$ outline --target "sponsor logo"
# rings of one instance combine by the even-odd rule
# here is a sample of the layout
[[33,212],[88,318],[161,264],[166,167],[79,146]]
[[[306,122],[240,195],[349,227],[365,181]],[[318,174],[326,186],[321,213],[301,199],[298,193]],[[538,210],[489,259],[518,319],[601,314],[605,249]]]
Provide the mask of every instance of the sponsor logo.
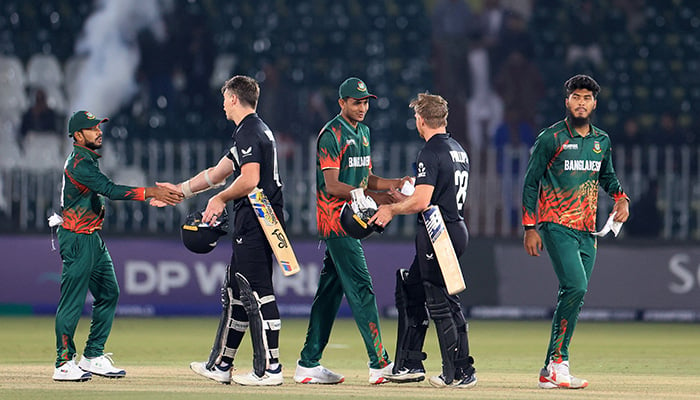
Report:
[[564,160],[564,171],[599,171],[601,166],[601,161],[585,160]]
[[563,150],[578,150],[578,144],[576,143],[571,143],[573,144],[567,143],[565,144],[563,144]]
[[236,244],[240,245],[243,244],[243,238],[241,237],[237,237],[239,238],[235,238],[235,240]]
[[252,147],[248,147],[247,149],[241,149],[241,153],[242,157],[246,157],[252,155]]
[[356,144],[354,140],[355,139],[347,139],[346,142],[346,146],[355,145],[356,145]]
[[426,172],[425,165],[421,162],[419,162],[417,168],[417,177],[424,177],[426,176]]
[[281,266],[283,270],[288,272],[292,270],[291,264],[289,261],[285,261],[284,260],[280,261],[280,266]]
[[278,241],[277,247],[280,248],[287,248],[288,244],[284,233],[280,228],[277,228],[272,231],[272,235],[274,235]]
[[426,260],[428,260],[429,261],[434,259],[434,253],[427,253],[425,254]]
[[595,141],[593,147],[593,151],[596,153],[600,153],[602,151],[600,143],[597,141]]

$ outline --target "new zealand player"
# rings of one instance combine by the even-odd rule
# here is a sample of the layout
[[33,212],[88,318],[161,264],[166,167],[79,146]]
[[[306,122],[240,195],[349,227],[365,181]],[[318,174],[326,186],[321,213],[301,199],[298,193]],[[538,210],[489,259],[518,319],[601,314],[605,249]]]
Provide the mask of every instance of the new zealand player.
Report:
[[570,375],[569,364],[569,346],[592,272],[595,260],[597,247],[596,239],[592,234],[595,230],[599,184],[614,200],[615,221],[625,222],[629,215],[629,200],[622,189],[613,167],[610,136],[591,123],[591,116],[597,105],[597,98],[600,88],[596,81],[587,75],[576,75],[565,82],[567,117],[543,130],[536,140],[524,180],[523,203],[524,248],[529,255],[537,257],[545,244],[559,282],[558,299],[552,322],[551,334],[544,367],[540,373],[539,388],[583,388],[589,385],[587,381]]
[[[210,198],[202,218],[203,222],[215,221],[224,211],[227,202],[232,201],[235,213],[233,237],[233,251],[222,293],[223,311],[214,344],[208,362],[191,362],[190,367],[196,373],[216,381],[228,384],[231,380],[242,385],[279,385],[283,383],[282,367],[279,361],[279,333],[281,322],[272,286],[272,250],[246,196],[256,187],[260,187],[267,196],[277,216],[283,216],[283,204],[282,185],[279,175],[276,142],[270,129],[255,112],[260,92],[258,83],[252,78],[245,76],[234,76],[225,83],[221,90],[223,97],[223,108],[227,118],[235,123],[237,127],[232,137],[233,145],[217,165],[202,171],[190,179],[177,185],[167,184],[161,185],[177,188],[187,198],[197,193],[223,184],[228,176],[233,175],[235,179],[227,188]],[[248,374],[231,376],[234,358],[244,335],[250,324],[254,353],[266,355],[267,360],[259,360],[265,367],[257,374],[255,370]],[[244,276],[258,297],[260,312],[249,312],[241,301],[240,288],[235,276],[236,272]],[[249,318],[262,318],[264,336],[252,331],[253,323]]]
[[373,384],[383,383],[385,369],[390,368],[389,356],[383,346],[375,297],[361,242],[349,236],[340,224],[340,215],[343,204],[351,198],[350,191],[359,187],[375,191],[367,192],[378,204],[393,201],[392,194],[385,191],[401,186],[408,177],[400,179],[385,179],[373,174],[371,169],[370,136],[369,128],[362,123],[369,108],[369,99],[377,97],[369,92],[364,82],[357,78],[349,78],[340,85],[338,102],[342,112],[324,126],[317,139],[317,223],[319,235],[325,242],[326,250],[317,291],[312,306],[306,338],[294,376],[295,383],[308,383],[336,384],[344,381],[344,377],[321,366],[319,362],[330,335],[343,295],[345,295],[365,344],[369,359],[369,382]]
[[[469,355],[468,327],[457,295],[449,295],[420,213],[415,243],[416,254],[409,270],[397,270],[396,304],[399,314],[399,328],[394,369],[386,378],[398,383],[424,380],[425,372],[422,361],[426,357],[422,350],[428,323],[428,313],[435,324],[442,357],[442,375],[430,377],[430,384],[437,387],[470,388],[477,383],[473,358]],[[469,159],[465,150],[446,132],[448,111],[447,102],[441,96],[421,93],[409,105],[414,109],[417,130],[426,143],[417,158],[417,173],[414,194],[398,203],[380,206],[377,212],[368,222],[385,226],[395,215],[419,213],[430,205],[437,205],[442,213],[453,247],[458,257],[463,254],[468,242],[468,231],[463,217],[467,191],[469,171]]]

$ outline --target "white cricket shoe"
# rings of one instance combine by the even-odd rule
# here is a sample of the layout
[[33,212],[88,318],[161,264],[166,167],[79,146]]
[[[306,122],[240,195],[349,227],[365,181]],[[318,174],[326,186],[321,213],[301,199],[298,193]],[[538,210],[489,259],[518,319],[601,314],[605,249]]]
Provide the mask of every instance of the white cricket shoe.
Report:
[[236,383],[243,386],[277,386],[283,384],[282,366],[280,365],[274,370],[267,369],[261,378],[253,371],[247,374],[235,375],[231,376],[231,380]]
[[84,371],[87,371],[100,376],[112,378],[123,378],[126,374],[125,370],[114,367],[112,357],[111,359],[112,353],[106,353],[98,357],[92,358],[88,358],[83,355],[78,365],[78,367]]
[[231,384],[231,373],[234,369],[233,366],[226,371],[221,370],[215,364],[211,369],[207,369],[206,362],[194,362],[190,363],[190,369],[199,375],[223,384]]
[[386,366],[382,368],[369,368],[369,384],[380,384],[390,382],[386,377],[387,374],[391,374],[393,369],[394,363],[392,362]]
[[53,375],[53,380],[58,381],[63,381],[82,382],[90,380],[93,375],[89,372],[83,371],[76,365],[75,360],[76,356],[74,355],[73,359],[64,363],[60,366],[56,367]]
[[588,380],[578,378],[571,375],[568,361],[564,361],[557,363],[551,360],[545,369],[544,367],[540,372],[540,373],[538,386],[543,389],[566,388],[573,389],[581,389],[588,386]]
[[344,382],[344,376],[329,370],[320,365],[310,368],[303,367],[297,364],[294,376],[294,380],[296,383],[309,384],[338,384]]

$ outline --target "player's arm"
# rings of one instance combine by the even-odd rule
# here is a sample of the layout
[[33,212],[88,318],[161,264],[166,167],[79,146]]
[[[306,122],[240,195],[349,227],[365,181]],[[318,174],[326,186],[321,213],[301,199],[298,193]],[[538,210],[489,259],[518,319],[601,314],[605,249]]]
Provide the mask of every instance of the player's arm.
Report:
[[377,211],[370,219],[367,223],[382,222],[378,225],[387,225],[395,215],[405,215],[414,214],[422,211],[428,207],[434,190],[434,186],[426,184],[420,184],[415,187],[413,195],[406,197],[401,201],[397,203],[380,205]]
[[613,210],[616,214],[614,220],[618,222],[626,222],[629,216],[629,198],[624,192],[622,188],[613,166],[611,146],[609,146],[602,161],[599,177],[599,184],[615,201]]
[[257,162],[249,162],[241,165],[241,174],[225,189],[210,198],[207,206],[203,214],[202,221],[206,223],[216,219],[223,212],[227,202],[233,200],[245,197],[256,188],[260,180],[260,164]]
[[546,170],[548,163],[554,155],[554,136],[545,132],[540,134],[536,141],[529,161],[524,180],[522,199],[522,205],[523,211],[522,224],[525,230],[523,239],[524,247],[527,253],[532,256],[539,256],[539,252],[543,249],[542,239],[536,229],[537,218],[536,216],[540,182]]
[[79,163],[70,171],[66,170],[66,173],[70,179],[94,192],[98,193],[112,200],[129,200],[142,201],[148,198],[153,198],[159,201],[163,204],[174,205],[178,204],[182,199],[182,195],[175,191],[166,188],[154,187],[139,187],[120,185],[115,183],[100,171],[96,165],[83,161]]

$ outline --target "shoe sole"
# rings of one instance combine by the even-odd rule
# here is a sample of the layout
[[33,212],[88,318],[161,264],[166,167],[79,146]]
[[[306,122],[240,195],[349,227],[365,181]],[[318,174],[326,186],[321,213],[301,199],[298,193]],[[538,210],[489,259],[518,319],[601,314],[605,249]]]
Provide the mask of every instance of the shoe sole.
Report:
[[295,383],[302,384],[311,384],[328,385],[332,385],[339,384],[344,382],[344,378],[341,378],[339,381],[335,382],[327,382],[313,381],[316,379],[311,377],[307,377],[300,379],[296,377],[294,377],[294,379]]
[[56,382],[85,382],[91,380],[91,377],[84,377],[86,378],[72,379],[60,379],[54,378],[52,379]]
[[413,374],[415,375],[410,375],[398,377],[391,377],[387,376],[384,378],[391,382],[396,383],[406,383],[421,382],[425,380],[425,375]]

